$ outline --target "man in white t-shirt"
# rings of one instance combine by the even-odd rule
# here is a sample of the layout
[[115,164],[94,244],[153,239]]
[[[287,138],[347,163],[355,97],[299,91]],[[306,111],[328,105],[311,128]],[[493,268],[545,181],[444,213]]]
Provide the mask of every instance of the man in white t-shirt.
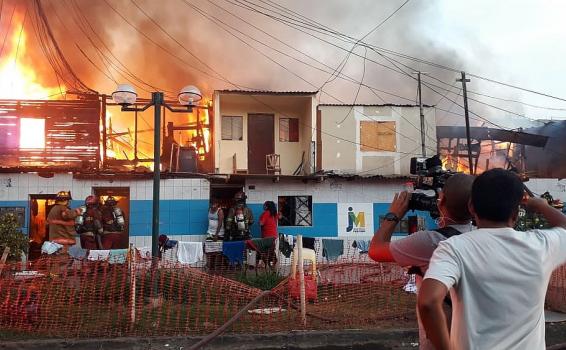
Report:
[[[566,216],[549,205],[545,199],[533,198],[527,202],[528,209],[541,213],[553,228],[546,230],[537,230],[522,232],[513,229],[524,192],[523,184],[516,174],[502,169],[492,169],[477,177],[473,184],[470,205],[470,210],[475,217],[478,229],[441,242],[433,255],[418,297],[419,312],[428,337],[438,350],[449,349],[545,349],[545,335],[544,304],[546,291],[552,271],[566,261]],[[443,298],[450,289],[453,308],[451,331],[447,327],[442,307]]]
[[[391,241],[391,237],[397,224],[407,213],[411,194],[405,191],[396,195],[384,220],[375,234],[371,242],[368,254],[373,260],[380,262],[394,262],[403,267],[410,267],[416,274],[417,293],[421,285],[422,277],[428,266],[431,257],[439,242],[451,235],[472,231],[471,216],[468,207],[474,177],[466,174],[455,174],[447,179],[444,187],[439,195],[438,208],[441,215],[439,225],[442,228],[437,231],[425,230],[416,232],[397,240]],[[427,338],[417,313],[417,318],[419,329],[419,350],[435,350]]]

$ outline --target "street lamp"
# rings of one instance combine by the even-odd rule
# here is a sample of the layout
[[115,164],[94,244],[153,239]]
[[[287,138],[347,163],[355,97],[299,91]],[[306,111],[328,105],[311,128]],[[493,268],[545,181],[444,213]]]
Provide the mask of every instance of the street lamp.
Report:
[[202,99],[202,95],[200,91],[197,87],[190,85],[186,86],[179,92],[178,97],[180,104],[187,107],[181,109],[173,108],[165,102],[163,92],[152,92],[150,102],[141,107],[129,107],[136,103],[137,95],[134,87],[129,84],[119,84],[115,92],[112,93],[112,98],[115,103],[121,105],[121,111],[133,111],[142,112],[153,106],[154,108],[154,156],[153,160],[154,164],[153,175],[153,197],[152,220],[152,257],[158,257],[159,216],[160,182],[160,168],[161,164],[160,155],[161,151],[160,146],[161,142],[160,137],[161,113],[161,106],[174,113],[184,113],[191,112],[196,103]]

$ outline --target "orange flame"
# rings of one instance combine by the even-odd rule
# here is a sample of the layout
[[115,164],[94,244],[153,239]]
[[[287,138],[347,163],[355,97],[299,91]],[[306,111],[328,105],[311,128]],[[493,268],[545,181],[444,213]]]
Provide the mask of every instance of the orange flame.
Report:
[[26,57],[26,51],[27,37],[24,28],[23,20],[19,14],[14,16],[15,23],[20,23],[12,27],[16,29],[14,29],[4,50],[8,50],[7,54],[3,54],[0,60],[0,98],[5,99],[47,99],[59,95],[64,91],[64,87],[47,87],[41,84],[35,70],[31,67],[22,62],[22,58]]

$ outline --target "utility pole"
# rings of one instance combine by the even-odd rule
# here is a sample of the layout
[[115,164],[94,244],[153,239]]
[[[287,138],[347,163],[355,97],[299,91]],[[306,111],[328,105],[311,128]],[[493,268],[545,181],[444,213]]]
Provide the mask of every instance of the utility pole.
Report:
[[419,72],[413,72],[413,74],[417,74],[418,88],[419,105],[420,111],[420,124],[421,140],[422,156],[426,158],[425,133],[425,124],[423,108],[422,102],[421,83],[421,74],[427,74],[426,72],[422,72],[418,71]]
[[457,79],[458,82],[462,82],[463,92],[464,109],[465,115],[466,134],[467,142],[467,148],[469,167],[469,173],[474,175],[474,168],[472,162],[472,156],[470,131],[469,114],[468,106],[467,93],[466,82],[470,82],[470,79],[466,79],[465,71],[461,71],[461,79]]

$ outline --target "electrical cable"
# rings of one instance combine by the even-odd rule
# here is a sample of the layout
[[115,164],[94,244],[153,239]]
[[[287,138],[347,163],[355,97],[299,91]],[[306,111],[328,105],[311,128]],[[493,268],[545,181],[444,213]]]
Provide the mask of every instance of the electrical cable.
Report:
[[[370,45],[364,42],[362,44],[370,46],[378,50],[407,59],[422,63],[438,68],[458,73],[462,70],[460,70],[443,65],[432,62],[388,49],[380,47],[374,45]],[[472,77],[483,80],[493,83],[498,84],[516,89],[527,92],[540,95],[546,97],[559,100],[566,102],[566,99],[548,94],[521,87],[511,84],[499,81],[471,73],[467,73]],[[354,38],[341,33],[340,34],[352,40],[356,40]],[[330,31],[333,33],[340,33],[335,31]],[[294,13],[296,16],[297,14],[295,11]],[[321,28],[320,26],[316,28]],[[303,18],[307,17],[302,16]]]
[[16,8],[16,6],[14,6],[7,29],[6,33],[3,40],[1,49],[0,50],[0,57],[2,57],[2,56],[7,38],[8,34],[9,34],[13,19]]
[[112,63],[113,68],[117,71],[129,81],[133,80],[148,87],[149,89],[142,88],[145,92],[155,91],[163,91],[167,95],[174,96],[173,92],[164,88],[160,87],[141,79],[139,76],[128,69],[121,60],[116,57],[100,35],[96,31],[88,16],[85,16],[82,9],[81,9],[76,0],[71,0],[71,2],[74,6],[77,14],[88,26],[90,30],[95,36],[102,45],[104,49],[108,52],[110,56],[117,64],[114,64],[110,58],[104,54],[108,61]]
[[216,77],[201,69],[193,65],[179,56],[169,50],[158,43],[132,23],[119,11],[110,4],[108,0],[103,0],[113,11],[117,15],[125,22],[131,27],[133,28],[140,34],[150,42],[172,57],[184,64],[188,67],[197,71],[205,75],[214,79],[220,80],[227,83],[226,79]]
[[[230,34],[262,55],[273,62],[282,67],[286,70],[298,77],[312,86],[315,87],[312,83],[300,76],[290,70],[289,69],[273,59],[262,52],[248,43],[244,41],[233,33],[226,29],[221,26],[220,27]],[[188,6],[206,18],[210,20],[214,23],[217,23],[210,18],[213,18],[222,23],[224,23],[213,16],[209,16],[205,11],[187,2],[187,0],[183,0]],[[325,93],[341,103],[345,103],[343,101],[327,92]],[[388,129],[408,139],[410,139],[408,136],[404,135],[397,131],[392,129]],[[375,121],[379,121],[374,119],[370,116],[368,116],[361,112],[361,114]]]
[[[398,8],[383,20],[374,27],[362,37],[355,42],[352,47],[344,58],[342,62],[338,65],[334,71],[320,88],[318,89],[319,91],[323,89],[325,85],[332,81],[341,73],[348,61],[353,51],[357,46],[359,42],[363,41],[366,38],[373,33],[384,24],[405,6],[410,0],[405,0]],[[365,57],[364,59],[364,65],[365,63]],[[366,55],[367,57],[367,50]]]
[[[388,49],[362,42],[358,44],[361,46],[366,46],[382,52],[383,53],[397,56],[402,58],[429,65],[438,68],[458,73],[460,70],[431,62],[404,54]],[[467,74],[473,77],[509,87],[544,96],[550,98],[566,101],[566,99],[535,91],[530,89],[526,89],[521,87],[474,74],[472,72]],[[313,22],[319,24],[318,26],[313,26],[309,24],[301,26],[306,29],[316,29],[316,32],[324,34],[332,34],[335,39],[337,34],[345,38],[349,39],[349,42],[355,41],[356,39],[347,35],[333,30],[329,30],[328,27],[321,25],[318,22],[308,19],[311,23]],[[279,22],[286,22],[289,26],[296,27],[298,24],[268,14],[250,6],[239,6],[263,15]],[[298,15],[303,18],[307,18],[294,11],[290,11],[296,16]],[[246,2],[253,4],[250,0]],[[348,40],[342,39],[342,41],[348,41]],[[279,7],[285,8],[283,5]],[[324,33],[325,30],[328,33]],[[497,97],[489,96],[495,98]]]

